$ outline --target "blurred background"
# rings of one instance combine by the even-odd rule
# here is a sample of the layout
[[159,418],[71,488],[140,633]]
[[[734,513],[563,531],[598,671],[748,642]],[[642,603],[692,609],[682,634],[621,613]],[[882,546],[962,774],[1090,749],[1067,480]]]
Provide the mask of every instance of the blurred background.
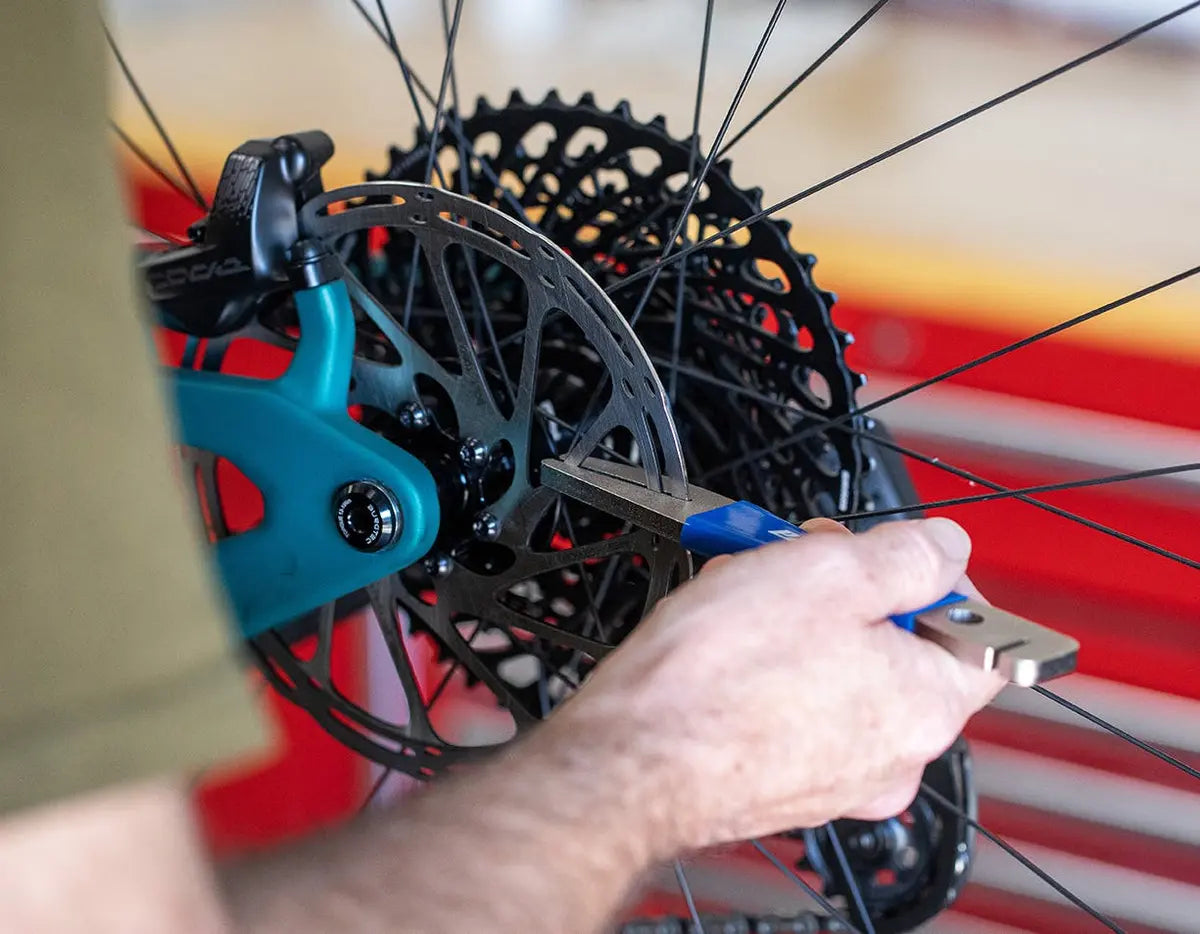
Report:
[[[851,363],[870,376],[866,401],[1196,265],[1200,198],[1200,13],[1195,13],[786,210],[797,248],[818,255],[817,281],[840,296],[834,318],[858,337]],[[1200,283],[1192,279],[899,402],[879,413],[904,444],[1012,487],[1200,460]],[[338,143],[326,184],[346,184],[385,167],[388,144],[412,145],[415,121],[397,66],[348,0],[109,0],[109,21],[123,51],[201,184],[211,190],[227,153],[246,139],[321,127]],[[895,0],[733,151],[733,178],[775,202],[1042,73],[1172,8],[1150,0]],[[1030,693],[1012,692],[971,726],[984,824],[1009,838],[1079,895],[1137,932],[1200,932],[1200,798],[1193,783]],[[973,578],[996,602],[1075,634],[1082,642],[1081,673],[1061,683],[1063,694],[1200,766],[1200,589],[1190,568],[1016,501],[1002,501],[946,510],[976,537]],[[626,98],[639,121],[661,113],[678,137],[690,129],[704,12],[702,0],[467,0],[458,44],[457,76],[464,102],[482,95],[499,106],[513,87],[535,100],[554,87],[568,101],[589,90],[604,108]],[[211,841],[223,853],[263,846],[353,813],[375,776],[303,717],[268,700],[286,738],[277,758],[210,776],[198,791]],[[1087,919],[986,841],[965,897],[930,929],[976,933],[1085,931]],[[1047,501],[1189,557],[1200,558],[1200,475],[1046,494]],[[732,125],[739,128],[867,8],[866,0],[794,0],[785,11]],[[717,0],[702,128],[711,142],[773,7],[762,0]],[[704,906],[786,911],[804,898],[759,857],[736,850],[696,860],[689,874]],[[444,47],[438,0],[397,0],[388,6],[401,49],[424,80],[436,88]],[[181,231],[196,211],[130,160],[124,164],[131,209],[152,229]],[[164,159],[152,127],[113,69],[113,115],[139,144]],[[968,495],[981,489],[925,464],[911,466],[923,500]],[[675,891],[666,885],[645,908],[683,911]],[[364,638],[362,678],[370,680],[370,640]]]

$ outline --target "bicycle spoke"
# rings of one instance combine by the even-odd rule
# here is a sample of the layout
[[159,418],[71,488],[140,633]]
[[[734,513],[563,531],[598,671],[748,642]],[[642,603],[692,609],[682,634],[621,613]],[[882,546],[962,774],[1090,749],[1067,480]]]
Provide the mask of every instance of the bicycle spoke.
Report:
[[[545,412],[540,409],[535,409],[536,414],[540,418],[554,423],[570,431],[574,437],[578,437],[580,428],[563,419]],[[620,462],[630,466],[642,466],[627,456],[606,445],[598,444],[594,450],[601,451],[615,458]]]
[[[593,628],[606,643],[611,640],[600,618],[601,603],[614,565],[620,558],[617,554],[606,559],[606,573],[602,585],[601,595],[599,600],[594,592],[590,578],[582,564],[575,565],[575,570],[584,586],[589,612],[590,620],[581,632],[585,636],[590,636]],[[571,518],[568,503],[560,497],[558,505],[569,541],[573,544],[580,541]],[[558,447],[543,420],[539,424],[550,451],[555,456],[559,454]],[[578,436],[578,428],[574,428],[573,435]],[[558,520],[557,515],[555,519],[556,525]]]
[[107,41],[128,85],[137,98],[143,110],[151,121],[187,186],[189,192],[184,194],[206,212],[210,209],[208,204],[162,123],[135,78],[107,25],[102,21],[101,25]]
[[141,147],[113,120],[109,119],[109,126],[126,148],[147,168],[155,175],[177,193],[191,203],[195,203],[194,196],[175,178],[166,171],[164,167]]
[[[479,165],[482,171],[514,213],[516,217],[532,229],[540,229],[539,225],[529,217],[510,189],[502,185],[496,172],[487,159],[478,153],[464,134],[460,124],[460,115],[456,114],[454,120],[448,122],[445,128]],[[389,48],[406,78],[430,105],[435,105],[436,99],[429,87],[407,63],[394,42],[390,42],[387,33],[373,18],[360,0],[349,0],[382,43]]]
[[858,916],[862,923],[865,934],[875,934],[874,927],[862,896],[861,888],[852,871],[833,823],[828,823],[826,829],[836,858],[845,879]]
[[724,158],[737,142],[743,138],[807,79],[863,26],[891,0],[877,0],[868,10],[781,92],[745,125],[723,148],[717,158]]
[[787,0],[777,0],[773,13],[737,89],[703,165],[698,173],[689,179],[688,186],[689,190],[676,224],[665,242],[658,261],[651,268],[655,269],[629,319],[631,328],[635,326],[651,295],[661,273],[663,262],[669,254],[681,232],[686,228],[688,215],[698,196],[703,182],[712,166],[739,105],[786,4]]
[[[611,638],[608,633],[600,618],[600,608],[589,576],[583,564],[575,564],[574,569],[583,585],[588,603],[588,612],[589,620],[582,630],[582,635],[586,637],[591,636],[593,629],[605,643],[611,643]],[[573,544],[580,540],[577,535],[569,513],[569,508],[565,503],[561,514],[568,537]],[[619,560],[619,556],[613,555],[607,559],[609,565]]]
[[865,934],[856,927],[825,897],[768,849],[757,839],[750,839],[750,843],[754,848],[786,876],[816,901],[818,905],[853,934]]
[[[1070,511],[1033,498],[1018,490],[1013,490],[931,455],[927,455],[865,430],[842,425],[832,425],[836,429],[871,441],[876,444],[933,467],[1016,499],[1137,547],[1194,569],[1200,569],[1200,562],[1156,545]],[[767,405],[795,414],[799,411],[786,402],[771,398],[739,385],[688,367],[680,367],[681,372],[733,392],[741,394]],[[747,456],[740,456],[710,468],[692,479],[694,483],[702,485],[718,475],[729,472],[752,461]],[[776,445],[756,452],[760,458],[774,452]],[[658,366],[664,362],[652,357]]]
[[1173,475],[1200,469],[1199,462],[1135,471],[1092,478],[1008,489],[1004,491],[922,502],[884,509],[845,513],[830,517],[841,522],[865,518],[877,518],[908,513],[913,511],[948,507],[1020,497],[1027,494],[1062,491],[1111,484],[1133,480]]
[[[440,10],[442,21],[444,40],[447,46],[447,55],[449,60],[450,89],[452,106],[455,112],[459,112],[459,102],[457,78],[453,55],[453,37],[448,0],[440,0]],[[462,155],[461,142],[459,146],[460,160]]]
[[130,225],[138,232],[154,240],[170,245],[182,245],[188,242],[150,229],[142,225]]
[[[376,0],[384,31],[379,33],[380,37],[390,49],[400,68],[418,123],[419,128],[422,134],[427,134],[428,130],[424,115],[414,87],[414,76],[399,49],[397,40],[384,4],[383,0]],[[357,0],[352,0],[373,27],[376,23],[359,4]]]
[[[707,0],[699,68],[693,113],[692,133],[688,165],[689,180],[695,176],[697,169],[696,165],[699,155],[699,132],[707,70],[707,65],[715,0]],[[684,265],[678,272],[672,340],[672,363],[678,368],[680,358],[683,328],[684,301],[688,268]],[[674,405],[677,388],[677,372],[674,368],[668,375],[668,400]]]
[[[429,713],[437,702],[443,695],[454,674],[461,666],[460,660],[456,659],[451,665],[431,694],[429,700],[425,702],[426,713]],[[471,634],[465,641],[465,647],[470,650],[476,638],[483,631],[483,623],[480,619],[476,624]]]
[[923,781],[920,786],[923,793],[947,810],[966,822],[1040,878],[1066,899],[1117,934],[1125,934],[1124,930],[1111,919],[1082,900],[1018,850],[981,824],[968,813]]
[[605,290],[610,294],[656,273],[666,265],[677,264],[692,253],[725,239],[734,233],[903,152],[960,124],[1122,46],[1144,34],[1200,6],[1200,0],[1193,1],[1151,21],[1093,50],[935,126],[770,206],[688,247],[683,248],[636,272],[632,273]]
[[680,889],[685,901],[694,926],[694,934],[704,934],[704,930],[691,889],[685,874],[681,861],[677,858],[673,863],[674,872]]
[[[496,341],[493,325],[490,319],[482,288],[479,282],[474,251],[467,248],[464,253],[468,277],[475,309],[475,341],[481,343],[480,327],[485,326],[493,346]],[[454,136],[458,160],[459,190],[466,197],[469,193],[468,158],[463,134],[459,133]],[[455,120],[460,120],[461,112],[456,69],[451,56],[450,71],[450,101]],[[451,54],[451,19],[448,0],[439,0],[444,40],[447,45],[447,55]],[[502,356],[497,353],[497,360],[510,398],[515,398],[515,391]],[[437,171],[443,187],[450,188],[442,173],[439,165]]]
[[[810,418],[820,418],[804,410],[798,409],[788,403],[699,369],[682,364],[677,364],[659,357],[651,355],[651,362],[657,367],[667,367],[684,375],[746,397],[775,408]],[[755,460],[775,452],[769,448],[755,452],[759,457],[742,456],[708,472],[697,479],[701,481],[715,472],[724,472]]]
[[1160,749],[1133,736],[1124,730],[1073,703],[1065,698],[1040,685],[1034,685],[1031,689],[1107,731],[1194,778],[1200,779],[1200,771],[1190,766]]
[[[416,93],[413,74],[400,50],[383,0],[375,0],[383,27],[381,37],[389,47],[400,68],[418,123],[420,133],[430,139],[430,154],[435,156],[436,137],[431,133]],[[476,318],[477,324],[486,314],[486,305],[476,271],[473,252],[467,251],[465,255],[473,302],[477,310]],[[463,136],[457,135],[459,155],[461,186],[465,194],[467,183]],[[440,165],[435,161],[432,166],[440,185],[447,190],[451,188]],[[458,109],[457,84],[451,59],[451,96],[453,109]],[[443,0],[442,4],[446,41],[450,41],[447,3]],[[498,362],[510,392],[512,388],[502,358]],[[411,321],[411,310],[406,303],[406,309]],[[411,292],[414,284],[410,278],[409,288]],[[368,15],[367,20],[375,25]],[[413,256],[412,265],[417,259]]]
[[[1194,569],[1200,570],[1200,562],[1133,536],[1078,514],[1022,494],[1015,494],[1013,498],[1134,546]],[[865,432],[856,432],[861,437],[867,438],[879,445],[943,471],[998,492],[1008,492],[1007,488],[970,471],[947,463],[939,458],[921,453],[885,438]]]
[[[455,12],[448,41],[447,53],[444,60],[439,90],[435,106],[435,111],[430,130],[429,150],[424,171],[424,184],[430,184],[436,159],[438,135],[444,114],[446,93],[451,69],[453,65],[453,52],[461,17],[463,0],[456,0]],[[417,264],[420,252],[419,241],[414,239],[409,267],[413,272],[408,279],[402,323],[405,330],[409,329],[415,292]],[[399,58],[398,48],[394,50]]]
[[[400,51],[392,25],[383,0],[375,0],[386,35],[380,34],[389,47],[399,66],[418,122],[418,128],[422,135],[429,136],[429,128],[414,87],[414,75]],[[434,169],[442,186],[448,187],[440,166],[435,164]],[[367,19],[374,24],[373,20]]]
[[365,798],[358,808],[358,814],[365,812],[381,791],[388,778],[392,775],[394,770],[390,767],[384,767],[379,776],[369,790]]

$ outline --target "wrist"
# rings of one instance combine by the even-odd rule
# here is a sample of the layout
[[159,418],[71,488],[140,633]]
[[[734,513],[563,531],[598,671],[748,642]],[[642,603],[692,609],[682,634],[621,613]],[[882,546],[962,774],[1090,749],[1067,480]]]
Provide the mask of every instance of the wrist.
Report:
[[543,774],[547,770],[556,777],[556,787],[568,798],[561,803],[567,808],[580,807],[583,822],[609,844],[620,848],[629,862],[631,872],[638,873],[652,865],[677,855],[684,845],[674,810],[669,763],[660,750],[646,748],[645,738],[653,733],[639,728],[629,710],[609,710],[586,700],[567,704],[512,751]]

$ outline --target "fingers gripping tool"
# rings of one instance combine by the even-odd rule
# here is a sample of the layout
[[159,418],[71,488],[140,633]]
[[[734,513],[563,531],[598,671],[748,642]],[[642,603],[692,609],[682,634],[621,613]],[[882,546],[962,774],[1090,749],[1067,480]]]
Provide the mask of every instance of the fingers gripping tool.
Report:
[[[644,469],[590,457],[575,465],[556,458],[541,462],[541,482],[555,491],[679,542],[687,549],[703,556],[731,554],[803,535],[803,530],[761,507],[745,501],[735,501],[708,490],[691,485],[687,500],[646,488]],[[939,645],[964,662],[997,671],[1016,684],[1026,687],[1074,671],[1079,645],[1073,638],[958,592],[952,592],[927,607],[890,617],[897,626]]]

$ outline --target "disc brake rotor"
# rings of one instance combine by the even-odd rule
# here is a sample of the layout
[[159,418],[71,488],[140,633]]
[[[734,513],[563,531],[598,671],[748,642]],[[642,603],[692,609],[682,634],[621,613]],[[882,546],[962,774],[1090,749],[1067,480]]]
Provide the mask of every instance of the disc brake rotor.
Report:
[[[359,327],[349,403],[364,424],[422,459],[438,479],[442,526],[434,550],[426,560],[367,588],[370,607],[399,680],[406,707],[389,717],[335,681],[336,609],[329,605],[306,619],[251,640],[253,649],[275,688],[308,711],[342,742],[390,768],[426,777],[539,719],[638,623],[650,606],[690,572],[688,557],[678,546],[564,498],[538,485],[538,464],[546,456],[609,458],[642,466],[648,487],[679,495],[686,487],[682,456],[660,380],[623,318],[576,264],[550,241],[486,206],[424,185],[378,183],[327,193],[308,203],[303,212],[307,230],[364,260],[350,265],[348,284]],[[419,681],[412,645],[404,636],[411,622],[485,687],[511,721],[481,742],[466,741],[438,716],[437,701]],[[266,302],[252,323],[224,340],[254,339],[290,349],[295,343],[295,313],[289,297]],[[402,330],[407,294],[375,289],[371,270],[401,254],[415,271],[409,333]],[[219,366],[222,354],[209,352],[208,365]]]

